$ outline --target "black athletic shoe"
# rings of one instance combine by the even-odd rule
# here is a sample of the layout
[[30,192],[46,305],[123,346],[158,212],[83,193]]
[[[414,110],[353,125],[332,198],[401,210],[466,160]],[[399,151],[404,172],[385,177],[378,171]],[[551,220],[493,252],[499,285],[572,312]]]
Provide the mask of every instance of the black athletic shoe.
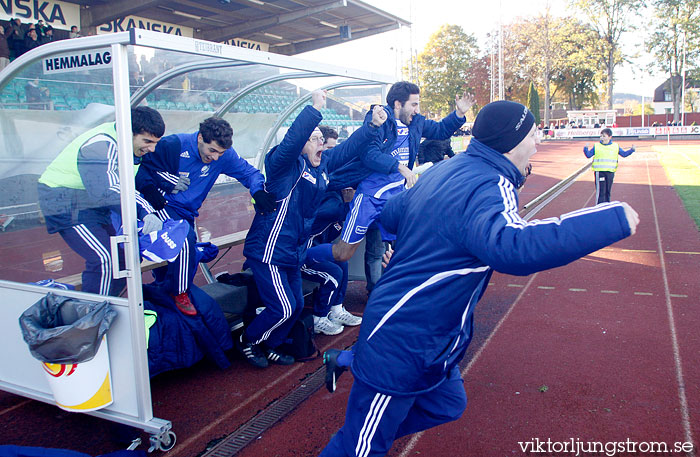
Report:
[[347,370],[347,367],[342,367],[337,364],[337,358],[341,351],[337,349],[329,349],[323,353],[323,362],[326,367],[325,383],[327,390],[331,393],[335,392],[336,388],[336,382],[342,374],[343,372]]
[[236,348],[241,354],[247,362],[256,367],[260,368],[264,368],[268,367],[268,361],[262,353],[258,345],[256,345],[247,342],[243,342],[243,333],[240,337],[236,344]]
[[279,352],[274,349],[267,348],[266,351],[267,360],[272,363],[283,365],[290,365],[295,363],[295,358],[289,355]]

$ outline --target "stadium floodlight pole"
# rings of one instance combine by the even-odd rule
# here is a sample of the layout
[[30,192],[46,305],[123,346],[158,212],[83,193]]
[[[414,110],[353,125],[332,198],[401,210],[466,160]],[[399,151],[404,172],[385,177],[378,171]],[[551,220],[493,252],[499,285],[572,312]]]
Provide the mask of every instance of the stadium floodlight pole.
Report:
[[684,120],[685,110],[685,95],[686,63],[686,54],[687,44],[686,37],[686,33],[684,30],[683,35],[683,49],[682,72],[682,76],[681,99],[681,127],[685,124]]
[[494,34],[491,38],[490,43],[490,58],[491,62],[490,81],[490,102],[493,102],[495,97],[495,57]]
[[504,63],[503,52],[503,34],[502,11],[502,1],[499,1],[499,100],[504,100],[504,72],[503,67]]

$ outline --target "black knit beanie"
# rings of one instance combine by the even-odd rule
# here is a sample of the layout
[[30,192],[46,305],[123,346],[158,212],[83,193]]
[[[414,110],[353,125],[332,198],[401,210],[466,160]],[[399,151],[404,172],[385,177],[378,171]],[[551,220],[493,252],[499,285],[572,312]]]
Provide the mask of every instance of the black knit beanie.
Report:
[[472,129],[472,134],[475,139],[501,153],[507,153],[520,143],[530,131],[535,122],[533,114],[522,104],[510,101],[497,101],[488,104],[479,111]]

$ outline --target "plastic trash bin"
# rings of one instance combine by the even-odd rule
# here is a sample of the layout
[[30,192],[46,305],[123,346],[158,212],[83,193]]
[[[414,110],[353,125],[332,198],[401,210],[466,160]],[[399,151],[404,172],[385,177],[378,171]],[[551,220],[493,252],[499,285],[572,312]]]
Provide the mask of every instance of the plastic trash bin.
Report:
[[20,316],[19,321],[23,337],[32,355],[40,361],[57,405],[64,410],[81,412],[92,411],[108,406],[113,402],[109,361],[106,333],[117,314],[108,301],[99,302],[70,298],[49,293],[29,308]]

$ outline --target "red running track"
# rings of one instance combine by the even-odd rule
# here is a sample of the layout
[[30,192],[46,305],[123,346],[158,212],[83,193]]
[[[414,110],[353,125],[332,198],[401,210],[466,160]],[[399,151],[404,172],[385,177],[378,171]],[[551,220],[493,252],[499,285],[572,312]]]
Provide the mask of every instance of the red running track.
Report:
[[[630,202],[639,212],[642,220],[637,235],[562,268],[528,277],[493,275],[492,284],[476,311],[476,335],[462,365],[469,404],[461,420],[396,442],[390,455],[475,456],[526,455],[518,443],[532,440],[645,441],[681,442],[699,436],[697,416],[700,411],[700,375],[695,356],[700,348],[696,305],[700,286],[697,273],[699,235],[652,153],[648,142],[639,152],[623,161],[617,175],[612,197]],[[192,368],[158,376],[152,382],[155,416],[172,420],[179,444],[168,454],[187,457],[204,451],[207,443],[231,433],[265,406],[290,391],[321,364],[317,362],[257,371],[234,359],[233,367],[223,373],[205,362]],[[0,442],[26,445],[62,447],[97,454],[119,449],[108,440],[108,423],[87,416],[65,413],[54,407],[0,392]],[[342,423],[352,375],[343,376],[336,394],[320,391],[239,454],[243,456],[315,456]],[[522,205],[587,162],[580,150],[583,143],[547,143],[534,158],[535,170],[520,198]],[[590,172],[536,217],[549,217],[593,204],[593,186]],[[361,312],[366,296],[361,282],[351,284],[346,304],[352,311]],[[357,335],[355,328],[337,337],[319,337],[321,348],[349,346]]]
[[[614,181],[613,198],[629,202],[640,213],[641,221],[636,235],[567,266],[525,278],[496,275],[477,312],[477,321],[490,314],[490,308],[508,301],[509,308],[486,341],[476,341],[479,351],[468,354],[462,367],[469,404],[463,417],[458,421],[397,441],[389,456],[461,456],[468,457],[536,455],[538,450],[551,450],[547,455],[576,455],[565,451],[564,442],[588,449],[588,442],[615,443],[615,455],[629,455],[635,442],[645,451],[649,442],[665,443],[673,452],[675,443],[698,442],[700,407],[700,368],[697,363],[700,319],[697,308],[700,285],[697,272],[700,243],[697,230],[668,181],[648,142],[639,152],[623,161]],[[352,382],[351,375],[339,381],[339,391],[334,396],[322,391],[240,454],[246,457],[316,455],[343,421],[344,407]],[[536,217],[549,217],[593,204],[595,198],[591,171]],[[535,163],[537,174],[545,166],[555,177],[561,150],[545,146],[536,158],[545,163]],[[562,442],[549,449],[520,447],[533,440]],[[582,143],[563,144],[571,155],[570,162],[577,162]],[[655,455],[644,451],[634,455]]]

